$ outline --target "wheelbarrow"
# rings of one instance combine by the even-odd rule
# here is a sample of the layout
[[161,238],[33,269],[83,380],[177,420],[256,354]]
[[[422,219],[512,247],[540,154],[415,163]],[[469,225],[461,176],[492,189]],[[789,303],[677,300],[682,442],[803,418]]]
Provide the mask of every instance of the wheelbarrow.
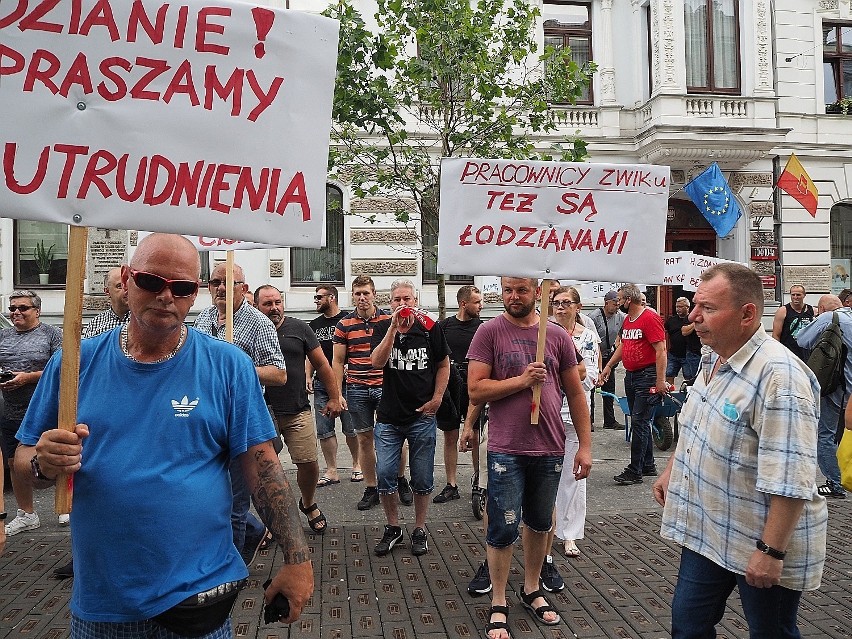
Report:
[[[686,398],[686,391],[670,392],[663,396],[661,402],[652,406],[651,415],[652,434],[655,446],[662,451],[668,450],[677,438],[677,416]],[[625,441],[630,441],[632,428],[630,419],[631,415],[630,407],[626,397],[620,397],[612,393],[596,389],[601,395],[613,398],[625,416]],[[674,426],[669,418],[674,418]]]

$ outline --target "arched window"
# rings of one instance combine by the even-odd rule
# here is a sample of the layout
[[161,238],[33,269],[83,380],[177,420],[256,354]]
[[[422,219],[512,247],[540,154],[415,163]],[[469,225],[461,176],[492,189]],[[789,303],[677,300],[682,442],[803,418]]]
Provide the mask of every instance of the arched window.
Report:
[[315,285],[319,282],[330,284],[343,284],[344,274],[344,226],[343,195],[340,189],[332,185],[327,185],[326,218],[326,246],[320,249],[294,248],[290,249],[291,263],[291,285]]

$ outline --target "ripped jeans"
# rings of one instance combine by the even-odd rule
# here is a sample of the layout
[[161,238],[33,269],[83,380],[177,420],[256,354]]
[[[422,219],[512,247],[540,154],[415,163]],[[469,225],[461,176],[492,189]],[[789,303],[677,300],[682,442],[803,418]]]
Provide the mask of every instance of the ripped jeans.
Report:
[[530,530],[541,533],[548,532],[552,526],[552,516],[563,463],[563,456],[529,456],[489,452],[487,456],[488,466],[488,488],[487,503],[488,525],[486,543],[495,548],[502,548],[512,545],[518,538],[521,519]]

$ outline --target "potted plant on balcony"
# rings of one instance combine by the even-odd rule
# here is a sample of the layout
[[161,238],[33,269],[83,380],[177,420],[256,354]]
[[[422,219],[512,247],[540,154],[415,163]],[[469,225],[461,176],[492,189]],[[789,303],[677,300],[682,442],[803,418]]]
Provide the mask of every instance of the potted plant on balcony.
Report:
[[48,284],[49,280],[49,274],[52,263],[54,259],[54,255],[55,243],[48,248],[45,248],[44,240],[37,243],[33,251],[33,256],[39,275],[39,283],[43,285]]
[[826,114],[837,114],[848,115],[852,109],[852,97],[845,97],[833,103],[826,105]]

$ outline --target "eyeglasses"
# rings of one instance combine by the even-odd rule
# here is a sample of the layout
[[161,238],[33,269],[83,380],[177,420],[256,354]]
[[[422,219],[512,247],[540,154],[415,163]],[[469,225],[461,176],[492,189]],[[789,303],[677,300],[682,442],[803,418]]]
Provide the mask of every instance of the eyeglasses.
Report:
[[16,310],[21,313],[24,313],[31,309],[35,308],[34,306],[20,305],[9,305],[9,312],[13,314]]
[[198,289],[198,282],[191,280],[175,280],[167,279],[155,274],[140,271],[136,271],[131,269],[130,274],[133,280],[138,287],[148,292],[157,294],[164,290],[164,288],[169,287],[174,297],[189,297],[196,293]]
[[569,300],[555,300],[551,302],[551,306],[558,308],[570,306],[577,303]]
[[329,296],[331,294],[326,294],[322,295],[318,294],[316,295],[314,295],[313,298],[315,301],[319,301]]
[[[217,288],[221,285],[226,285],[226,280],[214,279],[208,280],[208,286],[213,288]],[[244,282],[235,280],[233,283],[236,285],[244,284]]]

